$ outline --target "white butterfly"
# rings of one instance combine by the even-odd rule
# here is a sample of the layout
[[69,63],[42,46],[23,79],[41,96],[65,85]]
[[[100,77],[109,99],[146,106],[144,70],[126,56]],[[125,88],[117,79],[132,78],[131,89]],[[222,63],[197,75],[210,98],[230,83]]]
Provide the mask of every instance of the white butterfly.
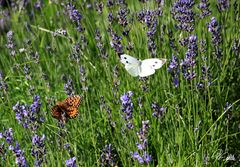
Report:
[[124,54],[120,56],[121,62],[125,65],[125,69],[127,70],[129,74],[135,77],[137,76],[144,77],[151,75],[155,73],[155,69],[157,69],[161,68],[164,63],[166,63],[167,59],[160,59],[156,58],[146,59],[142,61],[135,58],[131,56]]

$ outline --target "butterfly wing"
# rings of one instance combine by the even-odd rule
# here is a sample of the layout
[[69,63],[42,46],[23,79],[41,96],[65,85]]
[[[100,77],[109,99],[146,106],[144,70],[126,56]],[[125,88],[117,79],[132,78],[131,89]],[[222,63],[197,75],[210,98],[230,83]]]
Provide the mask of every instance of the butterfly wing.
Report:
[[125,65],[129,65],[138,64],[140,61],[137,59],[133,57],[126,54],[124,54],[120,56],[121,61],[120,59],[121,63],[123,63]]
[[140,71],[140,65],[136,64],[134,65],[126,65],[125,68],[128,72],[130,75],[135,77],[139,75]]
[[130,75],[134,76],[138,76],[140,72],[140,69],[141,61],[131,56],[124,54],[120,56],[121,62],[122,63],[125,65],[125,69],[127,70]]
[[78,108],[72,108],[67,111],[67,116],[72,119],[73,118],[75,118],[78,114]]
[[51,116],[59,120],[62,120],[62,116],[63,112],[61,108],[57,105],[53,106],[51,110],[52,110],[51,114],[53,115]]
[[144,64],[141,64],[139,76],[141,77],[145,77],[151,75],[155,73],[155,69],[153,67],[146,63],[142,63]]
[[150,59],[146,59],[141,62],[141,64],[139,76],[141,77],[145,77],[151,75],[155,73],[155,69],[158,69],[162,67],[162,66],[166,61],[166,59],[161,59],[154,58]]
[[75,108],[79,107],[81,101],[81,97],[77,95],[69,97],[64,100],[65,104],[65,105],[70,106],[77,107]]
[[63,106],[62,104],[61,108],[66,111],[67,116],[71,118],[75,118],[78,114],[78,108],[80,104],[81,100],[81,97],[79,96],[70,96],[72,97],[68,97],[68,98],[64,100]]
[[156,58],[152,58],[150,59],[146,59],[142,61],[142,65],[148,65],[152,67],[154,69],[158,69],[162,67],[164,63],[165,64],[167,60],[168,59],[160,59]]

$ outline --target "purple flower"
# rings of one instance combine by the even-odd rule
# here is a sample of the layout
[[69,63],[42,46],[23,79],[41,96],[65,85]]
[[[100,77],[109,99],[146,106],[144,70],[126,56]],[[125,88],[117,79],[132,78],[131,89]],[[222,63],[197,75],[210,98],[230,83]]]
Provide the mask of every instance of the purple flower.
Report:
[[81,44],[80,46],[80,42],[78,42],[72,46],[72,48],[70,56],[69,56],[71,60],[76,62],[76,64],[79,64],[82,54],[81,50],[82,48],[80,47],[85,45],[86,44]]
[[[125,122],[125,126],[129,129],[133,129],[134,127],[133,123],[129,121],[126,123]],[[127,119],[131,119],[133,117],[127,116]]]
[[144,164],[144,159],[140,156],[138,152],[134,152],[132,156],[133,156],[134,159],[139,160],[137,161],[141,164]]
[[79,69],[80,73],[80,82],[82,83],[82,87],[81,90],[86,91],[88,90],[87,81],[86,73],[85,69],[83,65],[80,65]]
[[128,103],[130,99],[128,95],[129,94],[125,94],[121,96],[120,99],[122,101],[122,105],[124,105],[128,104]]
[[[8,129],[4,129],[4,132],[2,133],[0,133],[0,139],[3,138],[7,142],[8,146],[8,150],[12,151],[16,158],[16,161],[15,161],[17,165],[23,167],[27,167],[27,162],[24,156],[24,150],[23,152],[20,148],[20,146],[17,141],[16,143],[13,138],[13,129],[11,128]],[[1,145],[0,147],[0,155],[1,153]],[[15,142],[15,147],[14,145]]]
[[151,109],[152,108],[154,112],[152,115],[153,117],[160,118],[165,114],[166,110],[166,108],[162,107],[161,107],[155,102],[156,103],[152,103]]
[[69,143],[65,143],[64,145],[64,149],[68,151],[69,155],[73,155],[73,153],[70,147],[70,144]]
[[143,153],[143,158],[146,164],[149,164],[152,160],[151,155],[150,155],[146,152]]
[[142,121],[142,126],[137,134],[139,139],[139,142],[136,143],[137,147],[140,152],[140,153],[137,151],[133,152],[135,153],[130,152],[131,156],[132,154],[133,159],[138,160],[139,163],[142,164],[148,164],[150,163],[152,159],[150,155],[146,153],[148,143],[147,140],[148,142],[147,137],[149,127],[150,129],[149,120],[145,120],[147,121]]
[[3,91],[1,92],[6,93],[8,90],[8,86],[6,82],[4,81],[4,77],[2,72],[0,70],[0,91]]
[[204,65],[203,67],[202,65],[202,69],[201,71],[202,73],[200,81],[197,85],[197,88],[201,89],[206,88],[211,85],[212,85],[212,75],[211,75],[209,67],[208,67]]
[[138,99],[138,105],[141,110],[143,106],[142,102],[142,98],[140,96]]
[[70,148],[70,144],[69,143],[65,143],[67,144],[64,144],[64,149],[69,149]]
[[157,17],[160,16],[161,16],[161,10],[159,11],[160,8],[159,7],[157,11],[153,10],[144,10],[146,9],[141,10],[138,14],[138,21],[142,22],[140,23],[145,23],[148,29],[147,34],[146,32],[148,39],[148,49],[151,53],[153,58],[154,57],[156,56],[156,44],[154,40],[154,35],[156,34],[158,22]]
[[83,30],[81,23],[82,16],[76,8],[72,3],[68,3],[66,6],[67,13],[69,17],[72,21],[77,27],[75,28],[80,32],[84,31]]
[[192,0],[179,0],[175,2],[171,10],[172,16],[173,14],[174,19],[178,21],[177,28],[184,31],[190,32],[194,30],[194,23],[195,19],[194,18],[194,14],[192,8],[194,4],[194,1]]
[[231,121],[232,120],[234,116],[233,117],[233,112],[232,112],[234,108],[234,104],[227,102],[226,103],[226,104],[224,108],[224,112],[227,112],[226,117],[228,121]]
[[206,40],[200,40],[200,49],[199,49],[201,54],[205,54],[206,50]]
[[74,157],[70,158],[70,159],[65,161],[66,166],[69,167],[77,167],[76,161],[76,157]]
[[116,155],[113,148],[111,144],[106,144],[108,145],[104,145],[106,146],[104,147],[100,156],[100,163],[102,167],[105,166],[116,166],[117,164],[115,158],[116,160]]
[[137,132],[138,137],[141,142],[146,143],[143,145],[146,145],[147,141],[147,139],[146,141],[147,137],[148,129],[150,128],[149,121],[149,120],[145,121],[142,121],[142,128],[140,128],[139,132]]
[[171,29],[168,29],[168,33],[169,43],[170,47],[177,52],[178,52],[178,48],[177,47],[175,44],[175,38],[173,37],[173,33]]
[[67,82],[66,84],[65,82],[64,89],[65,91],[68,96],[71,96],[75,94],[73,86],[73,83],[72,79],[68,79]]
[[117,16],[118,22],[121,26],[126,27],[128,25],[127,16],[127,14],[130,12],[125,8],[120,8],[118,11],[118,15]]
[[221,27],[217,22],[215,17],[212,17],[211,20],[211,22],[207,24],[208,30],[208,31],[212,33],[212,42],[214,46],[218,46],[219,45],[221,41],[221,37],[220,33]]
[[155,41],[153,39],[149,38],[148,41],[148,49],[151,53],[152,57],[156,57],[156,49],[157,47]]
[[115,65],[113,68],[113,89],[112,87],[113,94],[115,98],[114,97],[114,101],[117,105],[119,102],[119,101],[120,100],[116,99],[118,92],[119,88],[118,88],[120,84],[119,77],[118,79],[119,75],[119,69],[118,65]]
[[224,108],[224,111],[228,111],[232,106],[233,108],[233,105],[231,103],[227,102],[226,103],[226,104]]
[[40,96],[37,95],[33,97],[33,102],[30,106],[30,107],[31,112],[35,112],[33,113],[39,112],[39,110],[41,106],[40,100]]
[[6,48],[8,48],[11,56],[15,56],[16,54],[16,50],[15,46],[16,48],[15,42],[13,38],[14,32],[10,30],[7,34],[7,41]]
[[119,55],[123,54],[123,45],[121,43],[122,37],[118,36],[113,30],[110,30],[111,41],[110,42],[111,47],[114,48],[115,52]]
[[16,159],[15,160],[16,164],[20,167],[25,167],[29,166],[27,164],[26,158],[25,160],[24,150],[23,152],[20,148],[20,144],[19,146],[18,142],[16,142],[16,146],[11,148],[11,149],[15,155]]
[[236,58],[238,58],[238,57],[240,54],[240,39],[237,39],[235,38],[233,43],[232,50]]
[[34,166],[40,166],[38,167],[42,166],[42,163],[45,162],[46,162],[46,150],[44,142],[45,138],[45,135],[44,135],[41,137],[39,137],[39,136],[35,134],[32,138],[32,145],[31,152],[32,156],[36,157],[35,158],[34,162]]
[[8,149],[12,151],[14,150],[14,146],[13,145],[9,145]]
[[104,58],[108,58],[108,54],[106,52],[104,48],[103,43],[101,40],[102,40],[102,37],[98,28],[97,30],[96,28],[95,33],[95,38],[97,47],[100,53],[100,57]]
[[108,20],[110,24],[112,24],[114,20],[114,17],[112,12],[109,12],[108,15]]
[[42,123],[43,120],[41,116],[40,115],[40,107],[41,109],[40,97],[38,96],[34,96],[33,98],[33,102],[30,106],[28,105],[20,105],[20,104],[18,101],[17,104],[13,106],[13,110],[14,110],[16,114],[16,118],[19,124],[23,126],[24,128],[28,128],[34,131],[38,128],[40,123]]
[[131,91],[127,91],[129,92],[125,94],[120,97],[121,103],[122,101],[122,105],[121,109],[123,113],[122,116],[122,117],[127,123],[124,125],[129,129],[133,129],[134,127],[134,126],[130,121],[132,118],[133,108],[133,104],[131,100],[131,98],[133,94],[133,92]]
[[215,49],[215,55],[216,55],[218,59],[222,57],[221,48],[219,48],[219,46],[222,41],[220,31],[221,31],[221,27],[217,22],[215,17],[212,17],[211,20],[211,22],[207,24],[208,29],[209,33],[210,31],[212,35],[212,43]]
[[[144,139],[145,140],[142,139],[140,139],[141,142],[141,143],[136,142],[138,143],[136,143],[138,150],[145,150],[147,146],[148,142],[147,143],[147,139]],[[143,137],[145,138],[145,136]],[[142,141],[141,140],[142,140],[144,140]]]
[[100,96],[100,108],[102,112],[104,109],[106,109],[106,104],[104,96]]
[[211,15],[212,12],[211,11],[209,8],[209,4],[210,5],[208,1],[209,0],[201,0],[201,1],[198,6],[198,7],[201,11],[200,18],[203,18],[209,15]]
[[228,0],[218,0],[217,3],[218,1],[217,5],[218,9],[220,12],[226,10],[228,7],[229,9],[230,3],[230,1]]
[[194,67],[196,63],[195,57],[197,56],[198,50],[197,40],[197,36],[191,35],[189,38],[188,49],[184,60],[182,60],[180,65],[182,66],[182,72],[184,76],[187,80],[191,80],[195,78],[196,76],[196,74],[194,70]]
[[167,69],[169,73],[170,73],[173,78],[173,82],[175,87],[178,87],[179,85],[179,76],[180,70],[178,60],[176,56],[172,55],[172,60],[170,62],[168,69]]
[[4,128],[3,130],[5,131],[2,133],[0,133],[0,139],[2,138],[6,138],[5,139],[8,144],[12,144],[14,142],[13,135],[13,129],[12,128],[6,129]]
[[114,6],[114,0],[107,0],[107,7],[109,8],[113,6]]
[[24,71],[25,76],[26,80],[32,80],[32,76],[30,70],[30,66],[26,64],[24,66],[23,72]]
[[12,0],[6,0],[8,1],[8,5],[16,12],[16,10],[20,10],[20,9],[24,10],[24,7],[25,9],[28,4],[29,4],[30,0],[16,0],[18,1]]
[[35,63],[39,63],[39,60],[40,56],[38,52],[33,53],[35,52],[30,52],[30,54]]
[[146,10],[144,9],[142,10],[138,13],[138,21],[142,22],[140,23],[144,23],[146,24],[148,28],[148,32],[147,33],[148,37],[153,37],[154,33],[155,35],[157,23],[157,18],[156,11],[152,10]]
[[103,2],[96,2],[95,0],[95,4],[96,12],[97,10],[98,14],[102,14],[103,9],[104,5]]
[[39,10],[42,8],[43,4],[39,1],[38,1],[34,3],[34,8],[38,9]]
[[151,156],[146,152],[144,152],[142,156],[137,152],[135,152],[132,154],[131,152],[133,159],[138,160],[139,163],[142,164],[149,164],[152,160]]

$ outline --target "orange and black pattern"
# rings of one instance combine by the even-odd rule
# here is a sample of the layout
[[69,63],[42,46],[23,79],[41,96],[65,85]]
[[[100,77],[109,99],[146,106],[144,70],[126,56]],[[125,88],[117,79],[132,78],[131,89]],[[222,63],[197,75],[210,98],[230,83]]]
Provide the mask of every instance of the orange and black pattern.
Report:
[[79,96],[72,96],[67,98],[63,101],[58,101],[56,105],[52,107],[52,116],[57,119],[63,121],[65,116],[66,119],[67,118],[75,118],[78,114],[78,108],[80,104],[81,100],[81,97]]

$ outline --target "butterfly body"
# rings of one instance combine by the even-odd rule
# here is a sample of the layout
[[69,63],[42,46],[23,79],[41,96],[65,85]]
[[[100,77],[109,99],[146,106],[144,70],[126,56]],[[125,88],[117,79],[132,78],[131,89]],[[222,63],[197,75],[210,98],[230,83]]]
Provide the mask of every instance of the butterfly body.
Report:
[[70,118],[75,118],[78,114],[78,108],[80,104],[81,100],[81,97],[79,96],[72,96],[67,98],[63,101],[58,101],[55,106],[52,107],[52,116],[57,119],[63,121],[64,119],[65,116],[66,118],[66,119]]
[[124,54],[120,57],[122,63],[125,65],[125,69],[127,70],[129,74],[135,77],[137,76],[144,77],[154,74],[156,69],[158,69],[162,67],[162,66],[166,61],[166,59],[151,58],[151,59],[140,60],[128,55]]

